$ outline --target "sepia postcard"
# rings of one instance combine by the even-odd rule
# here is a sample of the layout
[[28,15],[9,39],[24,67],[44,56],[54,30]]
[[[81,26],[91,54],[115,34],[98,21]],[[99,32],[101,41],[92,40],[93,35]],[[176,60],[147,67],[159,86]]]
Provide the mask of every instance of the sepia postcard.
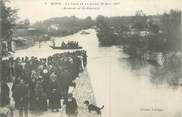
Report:
[[182,49],[182,0],[0,0],[0,99],[0,117],[182,117]]

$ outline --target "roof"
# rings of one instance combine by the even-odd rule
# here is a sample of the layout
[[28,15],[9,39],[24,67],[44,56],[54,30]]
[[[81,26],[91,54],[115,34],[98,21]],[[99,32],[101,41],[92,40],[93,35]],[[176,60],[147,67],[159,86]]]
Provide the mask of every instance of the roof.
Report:
[[14,36],[13,41],[25,41],[28,40],[22,37],[15,37]]

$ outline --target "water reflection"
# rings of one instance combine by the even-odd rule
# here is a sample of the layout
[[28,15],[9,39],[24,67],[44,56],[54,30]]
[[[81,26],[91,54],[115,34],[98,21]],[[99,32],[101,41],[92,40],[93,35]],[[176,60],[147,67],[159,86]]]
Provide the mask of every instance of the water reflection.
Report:
[[179,61],[173,61],[175,62],[171,62],[165,65],[159,67],[155,67],[155,65],[152,70],[151,68],[151,79],[152,83],[157,84],[163,83],[167,83],[168,85],[174,87],[172,88],[176,88],[180,86],[181,84],[181,62]]
[[182,79],[181,64],[181,60],[180,62],[179,58],[171,58],[168,60],[169,62],[162,65],[152,63],[151,61],[147,61],[135,58],[125,58],[124,60],[127,62],[130,67],[132,71],[137,72],[144,71],[145,68],[148,67],[151,75],[150,78],[151,83],[153,83],[155,85],[159,85],[166,84],[171,87],[174,88],[179,88],[177,87],[182,86],[181,77]]

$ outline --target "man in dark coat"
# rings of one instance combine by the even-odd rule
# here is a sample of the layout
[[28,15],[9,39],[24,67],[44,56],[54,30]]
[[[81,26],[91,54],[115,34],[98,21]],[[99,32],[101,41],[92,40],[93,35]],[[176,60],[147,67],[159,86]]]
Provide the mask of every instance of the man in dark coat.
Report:
[[7,84],[5,83],[7,82],[2,81],[0,85],[1,85],[1,92],[0,96],[1,102],[1,106],[5,106],[9,104],[10,103],[9,92],[9,88]]
[[25,115],[25,117],[28,117],[28,85],[26,84],[25,83],[23,79],[22,78],[18,84],[16,84],[13,94],[13,99],[14,97],[16,107],[19,111],[19,115],[22,117],[23,117],[23,112]]
[[68,90],[69,86],[71,83],[73,78],[70,71],[66,68],[64,68],[62,73],[61,74],[60,78],[61,77],[60,85],[63,87],[63,94],[64,98],[66,98],[68,94]]
[[29,92],[30,97],[29,102],[30,100],[30,110],[34,111],[36,108],[36,102],[35,91],[36,79],[34,78],[32,78],[29,84],[29,90],[30,94]]
[[18,61],[16,62],[15,63],[15,78],[20,77],[21,77],[23,70],[23,68],[20,62]]
[[49,84],[49,93],[48,98],[49,96],[49,106],[53,112],[55,109],[58,113],[59,110],[60,104],[60,98],[59,93],[57,80],[51,80]]
[[47,111],[47,95],[45,91],[44,84],[44,80],[41,75],[40,77],[39,75],[39,77],[36,83],[35,88],[35,94],[36,102],[37,106],[36,107],[38,111]]

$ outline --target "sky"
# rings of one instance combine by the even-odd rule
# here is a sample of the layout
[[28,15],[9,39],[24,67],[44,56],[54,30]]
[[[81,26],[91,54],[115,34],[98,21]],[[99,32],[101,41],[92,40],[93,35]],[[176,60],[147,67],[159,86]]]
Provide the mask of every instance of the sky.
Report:
[[[10,4],[9,4],[11,7],[19,9],[18,12],[18,16],[22,19],[30,19],[31,22],[39,21],[53,17],[59,17],[70,16],[74,15],[80,18],[84,18],[88,16],[90,16],[94,19],[97,15],[112,16],[126,16],[135,15],[136,10],[143,10],[145,14],[149,15],[156,14],[161,14],[165,12],[167,12],[171,9],[175,9],[182,10],[182,0],[11,0]],[[83,3],[83,4],[87,3],[98,4],[96,5],[64,5],[67,3],[71,3],[78,4]],[[82,8],[83,6],[86,7],[95,8],[93,9],[80,9],[82,10],[74,9],[64,9],[64,7],[69,8]],[[101,3],[108,3],[111,5],[101,5]],[[51,5],[51,3],[57,3],[57,5]]]

